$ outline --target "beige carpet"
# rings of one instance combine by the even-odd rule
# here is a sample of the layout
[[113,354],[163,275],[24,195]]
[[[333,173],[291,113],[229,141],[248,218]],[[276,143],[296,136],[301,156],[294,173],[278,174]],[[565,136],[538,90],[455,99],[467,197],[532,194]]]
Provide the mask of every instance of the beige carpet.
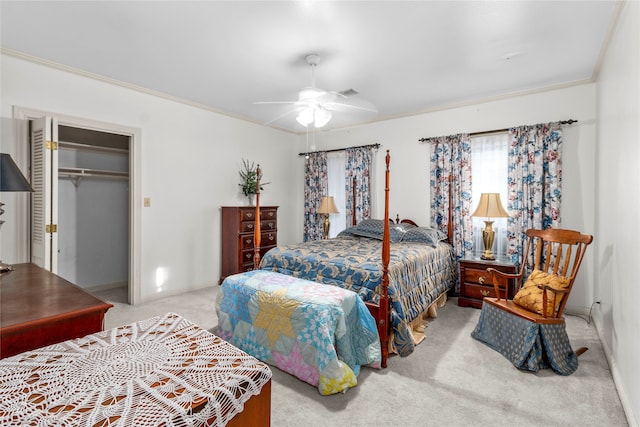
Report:
[[[358,379],[359,384],[344,394],[321,397],[317,389],[273,367],[272,426],[324,426],[328,425],[377,426],[628,426],[601,346],[593,325],[579,317],[567,316],[567,327],[573,348],[587,346],[590,350],[581,356],[578,370],[569,377],[558,376],[548,369],[535,374],[517,370],[503,356],[471,338],[470,334],[477,322],[480,310],[458,307],[455,299],[451,299],[439,312],[438,318],[431,320],[426,331],[427,338],[408,358],[392,357],[386,370],[363,369]],[[124,303],[124,292],[120,290],[103,291],[95,295],[116,305],[106,315],[106,329],[173,311],[208,330],[217,324],[215,309],[217,286],[132,307]]]

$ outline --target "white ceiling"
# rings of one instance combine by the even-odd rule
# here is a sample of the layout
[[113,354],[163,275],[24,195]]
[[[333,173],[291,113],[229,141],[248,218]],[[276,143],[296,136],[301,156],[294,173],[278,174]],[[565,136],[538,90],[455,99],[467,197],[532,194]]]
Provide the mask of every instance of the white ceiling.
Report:
[[[322,59],[316,70],[316,86],[333,92],[353,88],[377,107],[378,113],[336,113],[327,129],[396,117],[533,90],[594,79],[619,3],[614,1],[216,1],[1,1],[1,44],[6,53],[26,54],[168,95],[258,123],[266,123],[291,107],[268,105],[254,105],[254,101],[295,100],[299,90],[311,84],[311,72],[303,57],[309,53],[318,53]],[[274,127],[300,132],[305,129],[295,121],[295,113],[273,123]]]

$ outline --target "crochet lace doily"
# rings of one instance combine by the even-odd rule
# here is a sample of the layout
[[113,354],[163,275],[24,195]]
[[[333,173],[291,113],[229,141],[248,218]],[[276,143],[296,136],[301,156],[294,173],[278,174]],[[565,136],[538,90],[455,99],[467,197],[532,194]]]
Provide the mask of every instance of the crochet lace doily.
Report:
[[0,426],[150,426],[154,425],[179,426],[223,426],[243,408],[245,402],[253,395],[257,395],[272,375],[268,366],[173,312],[158,317],[20,354],[0,361]]

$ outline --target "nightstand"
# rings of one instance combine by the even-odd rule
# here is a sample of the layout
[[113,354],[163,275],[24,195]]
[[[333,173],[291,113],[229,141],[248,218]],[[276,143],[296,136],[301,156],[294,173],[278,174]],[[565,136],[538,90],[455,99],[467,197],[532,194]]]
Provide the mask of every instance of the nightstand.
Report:
[[[482,299],[485,297],[496,297],[494,287],[489,273],[485,270],[491,267],[506,273],[517,273],[519,268],[507,258],[496,257],[495,261],[484,260],[478,257],[466,257],[459,260],[460,274],[460,288],[458,302],[458,306],[471,306],[477,308],[482,308]],[[507,291],[508,299],[512,299],[515,293],[516,280],[512,278],[509,282]]]

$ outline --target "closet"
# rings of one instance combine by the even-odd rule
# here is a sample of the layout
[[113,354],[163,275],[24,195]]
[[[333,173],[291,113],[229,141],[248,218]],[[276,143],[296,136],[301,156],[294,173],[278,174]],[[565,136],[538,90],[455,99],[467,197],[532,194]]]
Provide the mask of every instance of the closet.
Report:
[[58,125],[57,170],[57,194],[58,200],[57,231],[57,274],[82,288],[103,289],[128,285],[129,271],[129,152],[130,136],[115,134],[70,126]]

